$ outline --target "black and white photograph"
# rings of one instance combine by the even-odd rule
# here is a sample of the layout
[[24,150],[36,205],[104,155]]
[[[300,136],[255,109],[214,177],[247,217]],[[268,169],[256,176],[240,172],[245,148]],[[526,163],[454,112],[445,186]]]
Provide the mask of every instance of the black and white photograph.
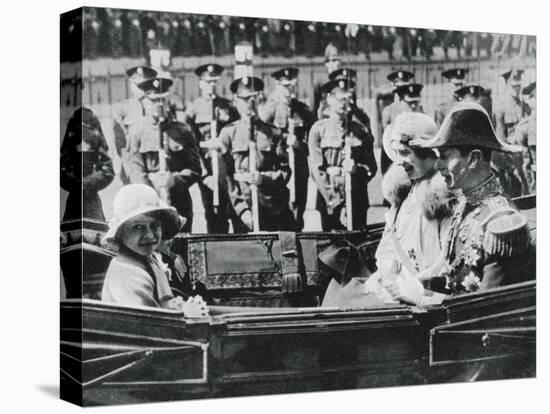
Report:
[[83,7],[59,15],[60,66],[59,173],[60,193],[60,311],[59,352],[60,398],[80,406],[109,405],[536,378],[537,372],[537,35],[529,34],[383,25],[362,15],[358,23],[186,12],[182,2],[180,12],[101,7]]

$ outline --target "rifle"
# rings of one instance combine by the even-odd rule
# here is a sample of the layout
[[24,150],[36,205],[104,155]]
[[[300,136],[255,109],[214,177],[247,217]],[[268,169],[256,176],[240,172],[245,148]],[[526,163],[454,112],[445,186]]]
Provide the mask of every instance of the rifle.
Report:
[[[255,132],[255,99],[250,102],[251,107],[250,110],[250,124],[249,147],[249,172],[252,177],[255,177],[257,172],[257,168]],[[253,232],[260,232],[259,219],[259,204],[257,183],[253,182],[250,185],[251,190],[253,225]]]
[[218,151],[215,145],[215,141],[217,137],[217,109],[215,106],[215,96],[213,93],[212,98],[212,118],[210,126],[211,134],[211,143],[210,154],[212,171],[213,179],[213,208],[215,213],[217,213],[219,205],[219,166]]
[[[168,138],[166,134],[163,130],[163,122],[165,121],[164,106],[164,99],[165,98],[161,97],[157,107],[158,111],[159,142],[159,171],[164,173],[168,172],[167,161],[167,156],[166,149],[168,146]],[[160,197],[165,203],[170,204],[168,186],[161,186],[159,189],[159,193]]]
[[[296,192],[295,179],[296,175],[295,164],[295,154],[293,145],[288,145],[287,148],[288,154],[289,166],[291,171],[291,175],[290,179],[288,183],[288,187],[290,195],[289,202],[293,209],[296,201]],[[293,136],[296,140],[295,129],[295,125],[294,114],[291,106],[289,106],[288,127],[288,137]]]
[[[345,171],[345,198],[346,216],[347,218],[346,222],[347,230],[353,230],[353,218],[352,213],[353,209],[352,202],[352,179],[350,171]],[[344,139],[344,158],[347,162],[352,159],[351,154],[352,145],[351,144],[351,140],[349,138],[350,133],[351,113],[351,109],[349,106],[346,110],[346,125]]]

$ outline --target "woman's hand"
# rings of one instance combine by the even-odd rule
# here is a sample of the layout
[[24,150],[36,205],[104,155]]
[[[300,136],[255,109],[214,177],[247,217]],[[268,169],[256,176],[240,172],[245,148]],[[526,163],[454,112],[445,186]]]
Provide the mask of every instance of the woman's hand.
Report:
[[207,305],[200,295],[196,295],[198,296],[191,297],[186,301],[182,304],[182,310],[184,311],[185,317],[204,317],[209,315],[209,309]]

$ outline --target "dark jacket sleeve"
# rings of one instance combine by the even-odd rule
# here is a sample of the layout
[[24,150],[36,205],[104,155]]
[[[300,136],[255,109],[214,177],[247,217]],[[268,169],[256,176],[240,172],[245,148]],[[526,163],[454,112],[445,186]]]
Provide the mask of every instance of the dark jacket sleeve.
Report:
[[374,141],[372,135],[370,134],[357,124],[355,128],[354,127],[354,132],[361,141],[362,145],[358,148],[357,155],[356,159],[357,167],[365,169],[368,175],[369,182],[376,174],[378,168],[374,152]]
[[[112,161],[105,151],[99,150],[96,169],[93,173],[87,176],[83,177],[82,186],[84,191],[99,191],[107,187],[114,179],[114,170]],[[97,156],[93,152],[90,156]],[[88,156],[84,153],[84,157]]]
[[177,164],[177,167],[171,172],[173,173],[176,185],[180,185],[188,188],[199,180],[201,175],[201,169],[200,156],[198,144],[194,138],[190,130],[183,125],[179,124],[174,124],[171,128],[170,134],[177,134],[177,140],[183,147],[181,151],[175,152],[170,151],[169,156],[181,158]]
[[76,171],[80,171],[75,168],[75,164],[78,163],[80,166],[82,162],[82,152],[70,151],[72,152],[67,152],[61,155],[60,164],[61,169],[60,172],[60,184],[63,189],[69,192],[73,192],[78,191],[82,188],[82,179],[81,174]]

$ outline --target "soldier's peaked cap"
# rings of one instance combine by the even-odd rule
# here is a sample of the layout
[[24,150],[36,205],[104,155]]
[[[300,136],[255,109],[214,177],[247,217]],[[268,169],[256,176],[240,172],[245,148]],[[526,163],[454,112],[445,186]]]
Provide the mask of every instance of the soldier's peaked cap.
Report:
[[147,66],[137,66],[131,68],[126,71],[128,77],[133,80],[144,80],[156,77],[158,75],[157,71]]
[[287,82],[295,80],[298,77],[299,69],[295,67],[285,67],[276,71],[271,74],[271,77],[277,80],[282,82],[287,81]]
[[355,82],[350,79],[347,78],[343,79],[335,79],[328,82],[323,85],[321,89],[323,93],[331,93],[334,89],[338,88],[347,91],[354,88],[355,86]]
[[415,83],[413,84],[407,84],[400,86],[395,89],[395,93],[396,93],[403,99],[407,101],[412,101],[420,99],[420,94],[423,88],[422,84]]
[[442,76],[450,81],[456,80],[460,80],[460,81],[464,80],[466,75],[469,71],[469,69],[465,68],[452,68],[454,69],[449,69],[442,72]]
[[215,79],[219,78],[219,77],[224,70],[224,68],[220,65],[212,63],[208,63],[200,66],[196,68],[194,72],[198,77]]
[[239,96],[251,96],[260,92],[264,90],[264,84],[261,79],[256,77],[247,76],[235,80],[231,83],[230,88],[231,92]]
[[404,82],[409,82],[413,77],[414,79],[414,73],[413,73],[409,71],[399,70],[400,71],[395,71],[390,73],[387,77],[387,79],[391,82],[401,81]]
[[329,79],[331,80],[336,79],[340,79],[342,78],[356,80],[357,76],[357,71],[351,68],[345,67],[347,68],[341,68],[331,72],[329,75]]
[[168,92],[173,83],[171,79],[155,77],[144,81],[138,84],[138,87],[146,93],[159,94],[163,94]]
[[520,69],[512,69],[508,71],[501,74],[505,81],[512,83],[518,84],[521,83],[522,77],[524,70]]
[[427,142],[414,142],[413,144],[426,148],[447,148],[466,147],[483,148],[503,152],[516,152],[521,151],[521,148],[503,143],[498,139],[493,129],[489,115],[481,105],[471,102],[461,102],[452,107],[445,117],[439,131],[433,139]]
[[482,86],[478,85],[468,85],[458,89],[458,90],[454,92],[454,95],[460,100],[464,98],[468,94],[478,98],[485,90]]

